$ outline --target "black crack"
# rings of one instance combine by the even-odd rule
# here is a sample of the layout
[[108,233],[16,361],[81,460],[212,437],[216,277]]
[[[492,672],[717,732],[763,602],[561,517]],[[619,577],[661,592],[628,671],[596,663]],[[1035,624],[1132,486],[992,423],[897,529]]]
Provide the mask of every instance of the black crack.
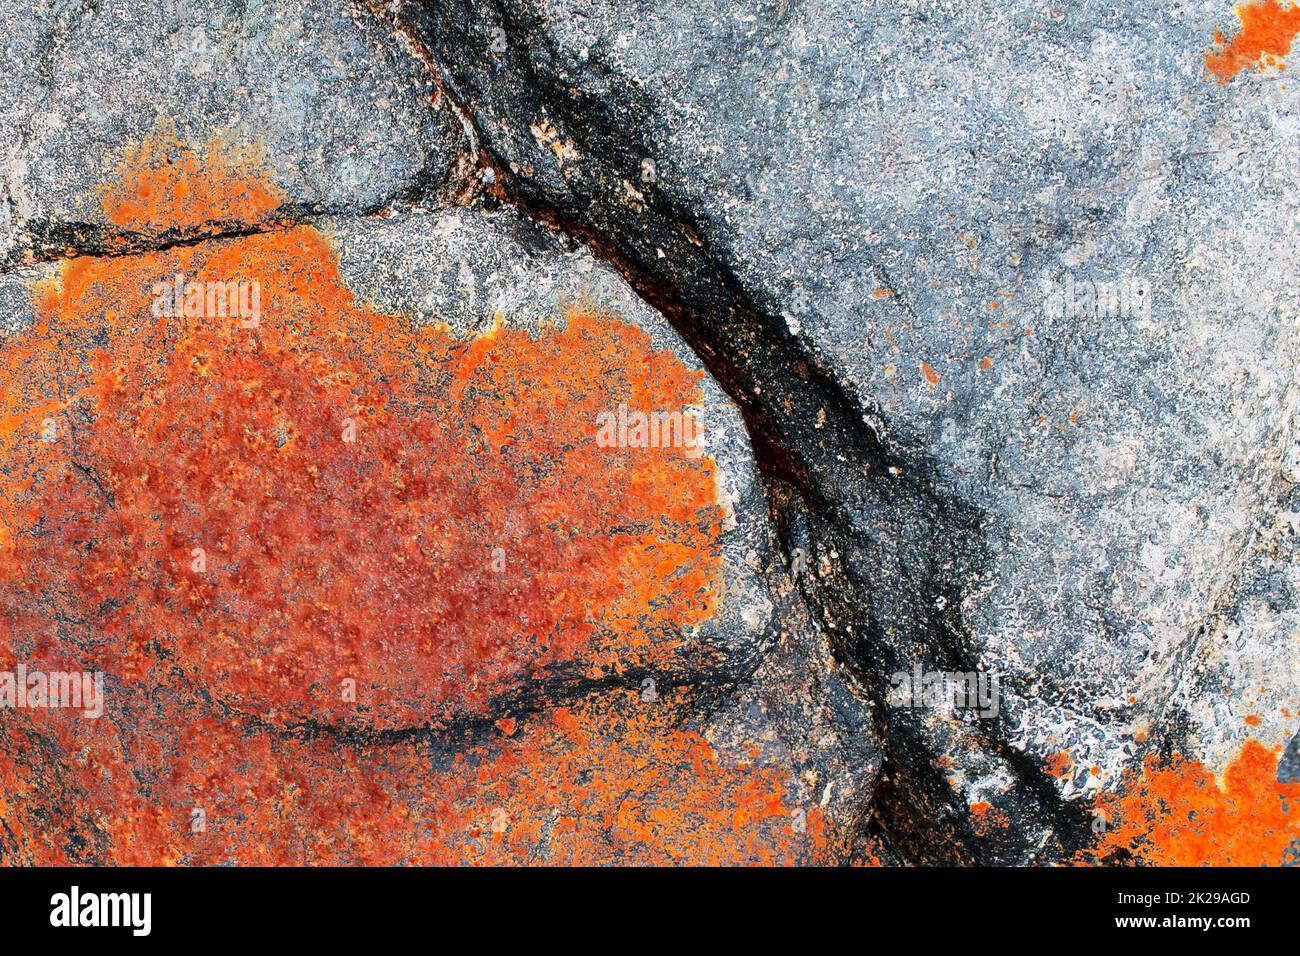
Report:
[[[462,114],[473,118],[490,177],[525,213],[582,241],[621,271],[642,297],[665,314],[743,411],[790,562],[803,591],[830,637],[837,657],[867,689],[886,751],[870,829],[902,861],[921,863],[1025,863],[1068,856],[1088,839],[1086,811],[1062,801],[1040,765],[1007,743],[1007,733],[998,718],[948,726],[925,711],[891,708],[886,700],[890,675],[919,665],[926,670],[971,671],[980,667],[962,616],[962,599],[987,565],[980,513],[945,491],[925,455],[893,450],[869,424],[877,410],[863,406],[789,327],[776,301],[756,299],[705,235],[705,226],[671,189],[644,183],[638,198],[628,199],[627,183],[638,184],[644,157],[654,155],[648,107],[636,89],[616,76],[603,76],[599,98],[555,80],[564,70],[542,71],[560,56],[531,12],[496,0],[444,0],[405,8],[406,21],[430,52],[444,86]],[[1011,824],[988,833],[974,828],[959,788],[948,785],[942,759],[961,753],[995,767],[1011,785],[998,807]],[[560,171],[520,166],[520,144],[533,137],[529,117],[553,123],[553,137],[576,155]]]

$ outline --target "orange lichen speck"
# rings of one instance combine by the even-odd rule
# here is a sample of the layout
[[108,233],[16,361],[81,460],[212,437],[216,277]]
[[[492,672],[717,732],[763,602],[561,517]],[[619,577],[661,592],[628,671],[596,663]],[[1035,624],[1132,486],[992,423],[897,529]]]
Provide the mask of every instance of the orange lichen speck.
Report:
[[1062,751],[1050,756],[1046,762],[1045,769],[1050,776],[1059,779],[1066,777],[1073,767],[1073,762],[1068,752]]

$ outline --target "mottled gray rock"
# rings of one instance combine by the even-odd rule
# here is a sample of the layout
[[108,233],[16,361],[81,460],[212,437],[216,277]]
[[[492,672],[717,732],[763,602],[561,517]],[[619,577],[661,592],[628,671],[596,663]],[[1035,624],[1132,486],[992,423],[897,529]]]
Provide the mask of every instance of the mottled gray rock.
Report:
[[[839,508],[822,555],[846,561],[844,576],[823,575],[829,621],[879,678],[901,665],[982,667],[1001,676],[1002,719],[993,735],[1029,758],[1020,768],[958,773],[949,804],[977,797],[964,775],[1031,790],[1032,765],[1065,750],[1109,786],[1137,752],[1139,732],[1179,727],[1167,705],[1205,633],[1204,623],[1227,602],[1293,436],[1296,399],[1297,195],[1291,168],[1300,137],[1287,85],[1251,73],[1224,87],[1206,75],[1202,59],[1215,30],[1235,25],[1229,4],[1175,8],[1154,17],[1093,2],[1062,10],[1040,3],[659,2],[451,0],[411,11],[503,174],[522,201],[578,226],[625,262],[647,291],[681,307],[679,324],[782,450],[808,471],[811,493]],[[925,750],[979,765],[992,741],[965,746],[965,732],[934,719],[908,733]],[[1280,631],[1262,637],[1281,661],[1295,661],[1296,644]],[[871,606],[851,636],[844,600]],[[1053,782],[1065,796],[1078,795],[1069,776]],[[1223,742],[1238,730],[1205,726]]]
[[203,0],[199,3],[44,0],[36,3],[1,3],[0,152],[7,201],[0,212],[0,257],[23,245],[42,250],[95,247],[106,231],[97,188],[114,176],[125,151],[155,132],[173,136],[198,151],[216,142],[264,161],[291,214],[377,210],[399,197],[423,194],[441,183],[452,160],[458,132],[443,109],[434,107],[431,80],[421,64],[363,4],[337,0],[323,2]]
[[31,299],[31,289],[35,283],[50,276],[53,266],[23,268],[0,274],[0,336],[13,334],[29,327],[34,320],[34,312]]
[[[645,303],[609,265],[555,233],[536,226],[507,207],[494,213],[454,207],[435,211],[420,210],[382,218],[326,219],[319,223],[337,249],[343,274],[360,301],[382,310],[413,316],[428,323],[446,323],[459,336],[486,333],[498,320],[538,333],[545,325],[563,326],[567,310],[583,308],[614,312],[646,331],[656,348],[673,350],[698,371],[703,366],[663,317]],[[731,401],[712,383],[707,383],[710,401],[725,409],[722,433],[743,442],[743,429]]]
[[1300,733],[1297,733],[1290,741],[1279,764],[1277,778],[1280,783],[1300,783]]
[[723,766],[770,765],[790,768],[793,783],[788,803],[792,805],[792,826],[806,828],[813,813],[822,813],[829,824],[836,853],[847,861],[877,856],[865,843],[883,759],[866,690],[857,683],[849,670],[836,661],[827,638],[810,620],[802,598],[779,573],[771,577],[780,630],[750,682],[719,694],[701,728]]
[[[1195,750],[1214,773],[1221,773],[1250,738],[1275,748],[1291,743],[1288,753],[1293,764],[1300,739],[1300,602],[1300,490],[1292,485],[1281,499],[1279,509],[1266,515],[1246,560],[1241,564],[1231,603],[1207,623],[1194,657],[1183,677],[1169,708],[1187,714]],[[1279,768],[1279,780],[1293,771],[1285,764]]]

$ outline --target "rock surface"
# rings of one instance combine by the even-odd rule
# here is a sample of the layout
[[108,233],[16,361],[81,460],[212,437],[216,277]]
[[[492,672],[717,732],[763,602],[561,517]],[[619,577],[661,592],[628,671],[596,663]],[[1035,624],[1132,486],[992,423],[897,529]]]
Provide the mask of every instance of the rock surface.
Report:
[[[371,198],[334,181],[343,202],[312,204],[283,179],[296,154],[280,139],[256,136],[257,151],[229,150],[199,123],[191,132],[145,133],[120,162],[111,150],[39,165],[60,235],[79,256],[0,273],[4,365],[3,496],[4,654],[34,671],[75,663],[104,675],[105,734],[75,713],[5,712],[3,793],[15,799],[0,848],[6,862],[817,862],[854,856],[880,759],[863,700],[816,629],[776,550],[764,494],[739,412],[670,325],[606,264],[508,209],[441,207],[443,182],[409,180],[422,206],[364,216]],[[627,408],[692,416],[704,432],[660,446],[620,434],[616,448],[599,443],[599,415]],[[221,311],[172,293],[173,281],[206,287],[258,283],[257,314]],[[82,225],[134,201],[129,237]],[[369,799],[339,814],[359,767],[376,785]],[[427,100],[428,77],[394,92],[413,105]],[[272,819],[246,803],[253,793],[291,811]],[[446,173],[452,144],[436,142],[431,164]],[[353,9],[357,29],[377,37],[380,23]],[[78,192],[80,161],[102,178]],[[435,105],[415,125],[439,130]],[[385,177],[403,173],[390,157],[379,156]],[[365,158],[363,142],[339,147]]]
[[[400,197],[421,195],[439,187],[454,159],[459,129],[446,110],[433,104],[434,91],[422,64],[365,9],[350,3],[249,3],[208,0],[198,3],[71,2],[43,0],[1,7],[7,27],[0,53],[0,142],[8,201],[0,225],[9,228],[8,249],[47,257],[69,247],[87,250],[139,231],[145,224],[101,207],[98,191],[112,172],[128,161],[127,151],[152,136],[174,144],[209,144],[229,152],[250,151],[268,161],[284,215],[380,210]],[[230,210],[210,210],[174,229],[191,234],[232,227]]]
[[[1297,374],[1300,357],[1295,93],[1274,59],[1250,60],[1227,1],[1160,12],[991,2],[468,0],[87,3],[46,0],[14,12],[0,0],[0,578],[0,664],[93,665],[106,675],[107,732],[62,712],[0,711],[0,862],[1273,863],[1300,833],[1288,811],[1300,698],[1300,582],[1296,582]],[[262,282],[262,324],[210,325],[158,310],[152,283],[179,275]],[[594,444],[595,412],[647,408],[699,415],[701,449]]]
[[[1297,144],[1293,92],[1273,75],[1210,76],[1205,55],[1216,30],[1231,33],[1232,11],[1209,6],[1168,10],[1157,19],[1092,3],[1067,12],[1036,4],[687,3],[615,4],[472,0],[407,8],[520,201],[591,236],[630,269],[651,296],[670,290],[699,349],[786,451],[804,459],[817,494],[844,508],[824,532],[848,564],[825,600],[834,609],[850,590],[874,605],[864,626],[902,633],[897,655],[931,668],[999,674],[1003,714],[995,735],[1041,768],[1062,751],[1084,770],[1084,789],[1113,785],[1148,752],[1143,743],[1179,724],[1167,703],[1204,639],[1204,625],[1229,600],[1294,436],[1296,397],[1296,190],[1287,169]],[[828,415],[848,436],[832,455],[898,469],[920,489],[903,493],[882,479],[837,481],[814,432]],[[1015,796],[1017,771],[993,766],[977,772],[948,802],[983,803],[988,788]],[[924,750],[959,762],[981,752],[957,733],[920,731]],[[1250,653],[1295,662],[1293,629],[1261,630]],[[1198,751],[1221,762],[1241,731],[1208,728]],[[865,668],[887,676],[900,662],[877,646],[858,650]],[[1277,701],[1295,705],[1294,667],[1273,671]],[[956,620],[928,625],[917,620],[933,604],[957,606]],[[811,368],[802,396],[781,380],[790,365]],[[1045,775],[1066,798],[1080,793],[1073,775]],[[880,557],[890,544],[928,556]],[[1215,700],[1247,692],[1232,681]],[[855,643],[840,611],[840,642]]]

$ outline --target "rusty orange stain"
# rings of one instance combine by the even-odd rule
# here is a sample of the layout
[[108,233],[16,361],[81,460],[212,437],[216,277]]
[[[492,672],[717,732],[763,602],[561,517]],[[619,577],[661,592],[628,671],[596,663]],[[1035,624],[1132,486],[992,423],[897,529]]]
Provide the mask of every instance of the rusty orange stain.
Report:
[[972,827],[977,835],[986,836],[993,832],[995,828],[1004,829],[1008,828],[1010,824],[1009,818],[1002,811],[995,808],[988,801],[977,801],[969,805]]
[[1247,68],[1270,66],[1286,69],[1282,59],[1289,54],[1294,38],[1300,30],[1300,7],[1281,3],[1277,0],[1259,0],[1259,2],[1238,4],[1233,8],[1241,24],[1240,31],[1228,41],[1221,31],[1216,34],[1214,47],[1204,55],[1206,68],[1224,85]]
[[[458,715],[488,713],[494,695],[566,663],[593,677],[633,667],[670,668],[687,651],[681,633],[716,612],[722,589],[716,463],[682,449],[598,448],[594,416],[614,406],[679,410],[698,401],[701,376],[618,317],[579,311],[536,337],[505,327],[468,341],[357,305],[324,235],[302,226],[140,255],[65,260],[57,279],[34,289],[37,322],[0,350],[0,523],[9,533],[0,556],[0,666],[19,659],[49,670],[101,669],[110,675],[111,707],[98,722],[61,710],[13,710],[0,723],[0,796],[16,859],[32,863],[787,863],[819,860],[830,844],[821,810],[801,812],[789,765],[723,765],[710,743],[684,725],[693,712],[686,691],[646,704],[636,691],[603,691],[526,718],[496,718],[497,735],[449,755],[422,737]],[[157,231],[266,216],[279,200],[260,171],[225,154],[212,165],[175,146],[162,166],[153,142],[102,196],[107,216],[118,225]],[[196,282],[259,281],[261,313],[254,326],[228,316],[158,314],[158,288],[180,274]],[[67,755],[33,769],[32,746]],[[415,732],[383,743],[366,734],[386,730]],[[192,810],[204,810],[207,829],[192,830]],[[58,438],[41,440],[49,418]]]
[[936,371],[926,362],[922,361],[920,364],[920,369],[930,388],[934,388],[938,384],[940,377]]
[[[653,352],[645,332],[611,318],[573,313],[566,327],[534,337],[512,328],[467,341],[355,306],[322,235],[305,227],[147,255],[68,261],[57,283],[39,292],[37,330],[4,354],[1,419],[26,423],[7,437],[5,451],[25,486],[6,488],[9,528],[41,526],[42,534],[16,534],[10,553],[16,592],[33,604],[61,586],[114,608],[98,625],[131,641],[155,635],[176,665],[203,678],[217,698],[273,721],[327,720],[404,727],[478,705],[532,672],[582,656],[590,673],[661,661],[674,628],[711,617],[721,588],[714,464],[680,449],[602,449],[594,441],[596,415],[612,406],[681,409],[698,399],[698,376],[670,354]],[[257,278],[264,289],[260,328],[242,329],[236,321],[150,315],[156,284],[178,273],[201,283]],[[67,391],[83,396],[57,416],[68,440],[42,443],[32,409]],[[348,679],[371,710],[363,712],[334,691]]]

